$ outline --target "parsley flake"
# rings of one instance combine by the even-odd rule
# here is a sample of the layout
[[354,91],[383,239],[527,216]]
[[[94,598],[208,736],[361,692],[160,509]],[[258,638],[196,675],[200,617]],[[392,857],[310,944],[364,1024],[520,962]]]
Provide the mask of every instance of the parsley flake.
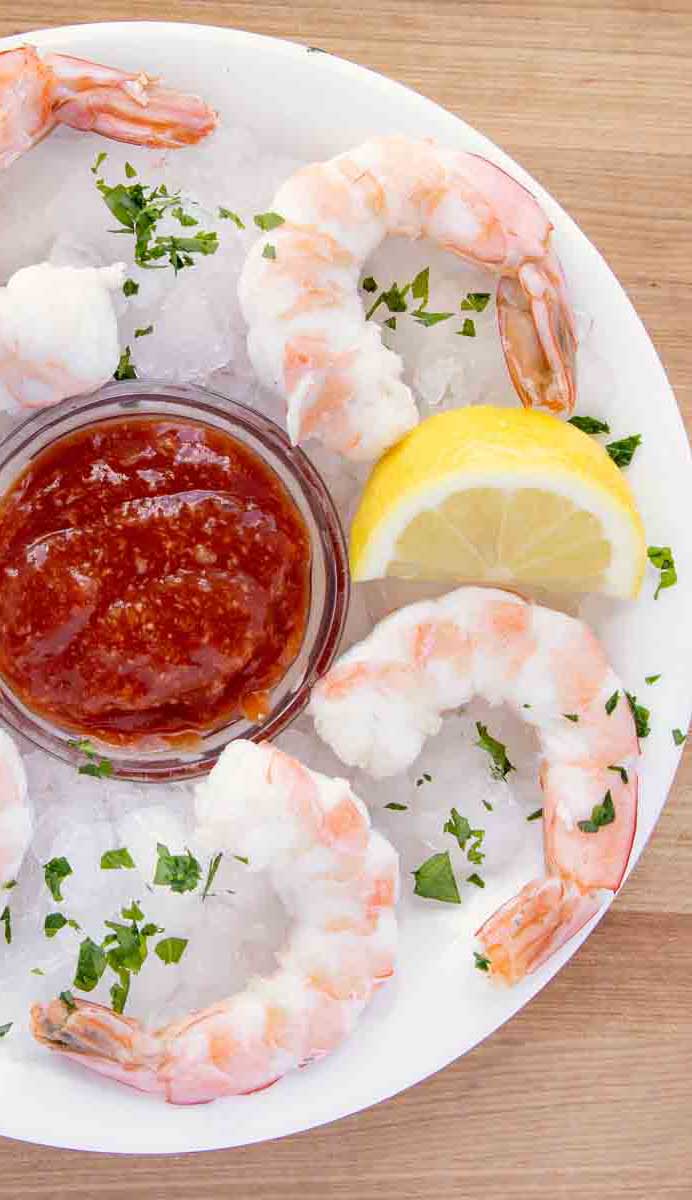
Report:
[[475,872],[467,876],[467,882],[471,883],[480,888],[485,888],[485,881]]
[[90,992],[97,986],[106,969],[107,961],[103,948],[95,943],[91,938],[87,937],[81,942],[79,956],[73,986],[82,991]]
[[508,758],[505,745],[492,737],[488,732],[487,727],[480,722],[476,722],[476,729],[480,739],[475,744],[487,752],[491,759],[491,765],[490,769],[492,777],[498,780],[505,780],[510,772],[516,769]]
[[462,327],[458,332],[458,335],[468,337],[476,338],[476,330],[474,321],[470,318],[466,318],[463,322]]
[[168,886],[174,892],[180,894],[195,890],[200,880],[201,874],[201,868],[199,863],[189,851],[182,855],[172,855],[166,846],[160,843],[157,846],[158,859],[153,883],[160,886]]
[[117,367],[113,374],[113,378],[118,381],[133,380],[138,378],[135,366],[131,361],[131,349],[128,345],[121,354]]
[[563,716],[568,720],[576,724],[579,720],[578,714],[570,713],[564,713]]
[[469,292],[461,303],[459,308],[463,311],[467,311],[471,310],[481,314],[484,311],[490,300],[490,293],[475,293]]
[[13,1022],[9,1022],[0,1026],[0,1040],[7,1036],[13,1026]]
[[173,937],[169,937],[158,942],[155,948],[155,952],[159,958],[164,964],[171,965],[179,963],[188,945],[188,939]]
[[431,327],[443,321],[447,320],[454,315],[452,312],[425,312],[421,307],[413,312],[413,317],[417,322],[425,327]]
[[61,889],[63,881],[73,873],[72,867],[65,857],[60,857],[52,859],[44,865],[44,879],[53,899],[57,902],[62,902],[63,898]]
[[461,904],[460,897],[450,858],[449,850],[432,856],[413,872],[415,880],[414,893],[421,897],[448,903]]
[[93,164],[90,169],[92,174],[97,174],[102,163],[106,160],[107,156],[107,152],[101,151],[97,156]]
[[578,821],[577,825],[580,830],[585,833],[597,833],[599,829],[614,822],[615,820],[615,809],[610,789],[606,793],[602,803],[593,806],[590,819]]
[[487,956],[483,955],[476,951],[474,951],[474,964],[477,969],[487,973],[490,971],[491,961]]
[[423,783],[430,782],[432,781],[432,776],[427,772],[423,772],[422,775],[417,778],[416,782],[416,786],[419,787],[423,785]]
[[217,211],[219,219],[227,219],[232,221],[238,229],[243,230],[247,227],[238,214],[231,210],[223,206],[219,206]]
[[126,847],[105,852],[102,856],[100,862],[100,866],[102,870],[130,869],[135,869],[135,863]]
[[130,179],[137,177],[137,171],[129,162],[125,162],[124,168],[126,177]]
[[641,443],[642,439],[641,435],[637,434],[606,444],[605,449],[616,466],[623,468],[629,466],[636,450]]
[[653,566],[660,571],[659,581],[654,596],[656,600],[661,590],[674,586],[677,582],[677,574],[673,555],[670,547],[650,546],[647,550],[648,557]]
[[135,329],[134,335],[136,339],[142,337],[152,334],[154,327],[152,323],[146,327],[139,328]]
[[77,1007],[77,1004],[71,991],[65,990],[60,993],[59,997],[69,1012],[75,1011]]
[[368,293],[375,293],[378,289],[378,285],[374,277],[370,276],[364,278],[361,284],[363,290]]
[[637,737],[642,739],[648,736],[650,732],[650,710],[638,704],[636,697],[632,693],[625,692],[635,724]]
[[619,692],[617,689],[608,699],[605,703],[605,710],[607,715],[611,715],[617,705],[619,698]]
[[0,915],[0,921],[4,926],[4,936],[6,944],[9,945],[12,943],[12,921],[10,908],[6,905]]
[[221,863],[223,856],[223,852],[219,852],[212,857],[208,870],[207,876],[201,898],[203,902],[207,899],[212,885]]
[[277,213],[271,211],[264,213],[255,215],[253,219],[256,226],[264,232],[268,232],[276,228],[285,223],[285,219]]
[[626,769],[622,766],[613,764],[608,766],[608,770],[612,771],[619,774],[621,779],[624,784],[628,784],[628,773]]
[[653,674],[655,675],[645,676],[645,683],[648,685],[652,685],[656,683],[663,676],[660,674]]
[[396,811],[403,811],[407,810],[408,806],[404,804],[402,804],[395,802],[391,802],[384,805],[385,809]]
[[269,260],[276,260],[276,249],[274,245],[267,243],[264,247],[262,253],[262,257]]
[[44,933],[47,938],[51,939],[55,937],[59,931],[68,926],[77,931],[81,930],[79,924],[74,920],[66,918],[61,912],[55,912],[46,916],[44,923]]
[[139,284],[129,277],[124,281],[122,289],[123,293],[126,297],[138,294],[139,290]]
[[567,422],[586,434],[592,435],[601,434],[610,434],[610,428],[607,423],[591,416],[581,416],[577,415],[570,418]]
[[543,809],[544,808],[540,807],[528,815],[526,819],[529,822],[537,820],[542,819],[543,815]]
[[672,735],[674,743],[678,747],[683,744],[686,740],[686,735],[678,728],[672,729]]

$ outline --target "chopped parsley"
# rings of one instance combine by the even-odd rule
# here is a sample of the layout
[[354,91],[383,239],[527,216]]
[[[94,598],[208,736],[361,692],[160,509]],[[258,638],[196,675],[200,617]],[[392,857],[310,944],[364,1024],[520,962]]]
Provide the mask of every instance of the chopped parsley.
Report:
[[137,177],[137,172],[135,168],[127,161],[124,166],[125,174],[127,178],[131,179]]
[[453,316],[453,312],[424,312],[421,308],[412,314],[415,320],[420,324],[426,327],[430,327],[448,319]]
[[158,942],[155,948],[155,952],[161,961],[165,964],[169,965],[179,963],[188,945],[188,939],[173,937],[169,937]]
[[526,819],[529,822],[537,820],[542,819],[543,815],[543,809],[544,808],[540,807],[528,815]]
[[563,716],[568,720],[576,724],[579,720],[578,714],[570,713],[564,713]]
[[256,226],[264,232],[268,232],[278,227],[284,223],[284,218],[277,213],[271,211],[255,215],[253,219]]
[[487,306],[490,300],[490,293],[475,293],[469,292],[459,306],[462,311],[473,311],[477,313],[482,313]]
[[276,249],[274,245],[267,243],[264,247],[262,253],[262,257],[269,260],[276,260]]
[[235,859],[239,862],[245,865],[249,865],[249,858],[245,856],[234,854],[233,857]]
[[574,426],[581,431],[589,435],[606,434],[610,434],[610,428],[607,423],[591,416],[583,416],[575,415],[569,419],[568,423]]
[[199,863],[189,851],[182,855],[172,855],[166,846],[160,843],[157,846],[158,859],[153,883],[160,886],[168,886],[174,892],[180,894],[195,890],[201,878],[201,868]]
[[384,321],[384,326],[394,331],[396,330],[397,326],[397,318],[393,316]]
[[376,280],[371,276],[369,276],[364,278],[361,284],[362,289],[367,293],[372,294],[378,290],[378,285]]
[[132,901],[129,907],[121,909],[121,914],[124,920],[136,922],[144,919],[144,915],[137,901]]
[[467,842],[472,842],[466,852],[468,861],[479,866],[484,860],[485,854],[480,850],[486,831],[479,829],[473,829],[467,819],[459,813],[456,808],[452,807],[449,818],[443,826],[443,832],[448,833],[456,839],[460,849],[466,850]]
[[126,847],[105,852],[101,857],[100,866],[102,870],[131,869],[135,869],[135,863]]
[[407,810],[408,806],[404,804],[402,804],[395,802],[391,802],[384,805],[385,809],[393,811],[403,811]]
[[4,926],[4,936],[6,944],[10,945],[12,942],[12,925],[11,910],[7,904],[0,915],[0,921]]
[[645,683],[648,685],[652,685],[656,683],[663,676],[660,674],[653,674],[655,675],[645,676]]
[[412,282],[411,289],[413,298],[419,300],[421,309],[426,308],[429,301],[429,279],[430,271],[429,267],[426,267],[418,273]]
[[641,443],[642,439],[641,435],[631,435],[622,439],[606,444],[605,448],[615,465],[621,468],[629,466],[636,450]]
[[119,1014],[123,1013],[129,996],[131,983],[131,974],[127,971],[123,971],[119,976],[119,982],[112,984],[110,990],[111,1004],[114,1011]]
[[414,893],[421,897],[448,903],[460,904],[461,902],[457,884],[452,867],[449,852],[445,851],[432,856],[413,872],[415,879]]
[[650,732],[650,710],[638,704],[636,697],[632,693],[625,692],[635,724],[637,737],[642,739],[648,736]]
[[597,833],[599,829],[614,822],[615,820],[615,809],[610,789],[606,793],[602,803],[593,806],[590,819],[582,820],[577,822],[578,828],[585,833]]
[[55,912],[46,916],[44,923],[44,933],[47,938],[51,939],[55,937],[59,931],[67,926],[77,931],[81,930],[79,924],[74,920],[66,918],[61,912]]
[[62,902],[63,898],[61,889],[63,881],[73,873],[71,865],[65,857],[58,857],[52,859],[44,865],[44,879],[53,899],[57,902]]
[[475,872],[467,876],[467,882],[471,883],[480,888],[485,888],[485,883],[483,879]]
[[219,852],[212,857],[208,870],[207,876],[201,898],[204,903],[207,898],[221,863],[223,856],[223,852]]
[[237,213],[223,206],[219,206],[217,210],[219,219],[227,219],[232,221],[238,229],[242,230],[246,229],[246,225]]
[[150,335],[153,331],[154,327],[152,323],[146,327],[136,328],[134,334],[135,338],[139,338]]
[[461,329],[457,331],[460,336],[471,337],[476,337],[476,330],[474,321],[470,318],[466,318],[463,322]]
[[65,990],[60,993],[59,997],[69,1012],[76,1010],[77,1004],[71,991]]
[[132,380],[137,379],[137,373],[134,365],[131,361],[131,349],[128,345],[121,354],[117,367],[113,374],[113,378],[118,381]]
[[649,546],[647,550],[648,557],[653,566],[660,571],[659,581],[653,598],[657,599],[661,590],[674,586],[677,582],[677,574],[673,555],[670,547]]
[[101,151],[97,156],[93,164],[90,169],[92,174],[97,174],[102,163],[106,160],[107,156],[107,152]]
[[17,880],[11,880],[1,885],[0,886],[0,891],[9,891],[13,889],[17,886]]
[[617,705],[619,698],[619,692],[617,689],[607,700],[604,707],[607,715],[611,715]]
[[[135,239],[134,261],[138,266],[148,269],[171,266],[176,274],[184,268],[196,265],[194,255],[211,255],[218,249],[218,234],[202,231],[189,238],[175,235],[158,235],[156,231],[162,219],[169,213],[184,226],[198,225],[198,221],[182,208],[180,190],[171,193],[164,184],[154,187],[139,183],[108,185],[102,177],[97,177],[96,185],[106,205],[120,226],[114,233],[130,233]],[[126,178],[133,178],[133,168],[125,168]]]
[[124,282],[122,288],[123,294],[127,297],[138,294],[139,290],[139,284],[131,278],[127,278]]
[[672,735],[675,746],[681,746],[686,740],[686,735],[678,728],[672,729]]
[[87,936],[80,945],[79,956],[73,986],[79,990],[88,992],[93,991],[100,981],[106,969],[107,959],[102,946],[97,944]]
[[487,973],[490,969],[491,965],[491,961],[487,956],[483,955],[476,951],[474,951],[474,964],[477,969]]
[[505,745],[492,737],[488,732],[487,727],[480,722],[476,722],[476,729],[480,739],[475,743],[490,755],[491,765],[490,769],[492,777],[498,780],[505,780],[510,772],[516,769],[508,758]]
[[427,772],[423,772],[422,775],[417,778],[416,782],[416,786],[419,787],[423,785],[423,783],[432,781],[432,776]]
[[13,1025],[13,1021],[0,1026],[0,1039],[5,1038],[10,1031]]
[[97,778],[103,778],[110,777],[113,772],[113,766],[111,760],[99,756],[90,740],[85,738],[68,741],[67,745],[81,752],[88,761],[78,767],[78,773],[84,775]]
[[628,784],[628,773],[626,769],[622,766],[613,764],[608,766],[608,770],[612,771],[619,774],[621,779],[624,784]]

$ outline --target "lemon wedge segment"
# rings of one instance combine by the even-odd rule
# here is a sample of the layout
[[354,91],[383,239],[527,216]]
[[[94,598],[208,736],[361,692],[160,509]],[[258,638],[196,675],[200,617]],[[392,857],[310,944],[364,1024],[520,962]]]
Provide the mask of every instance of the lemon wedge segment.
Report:
[[543,586],[556,590],[597,592],[630,598],[638,594],[646,563],[645,532],[628,482],[599,443],[569,424],[550,415],[529,410],[480,406],[441,413],[423,422],[384,455],[370,475],[352,525],[350,547],[352,576],[357,581],[392,576],[412,579]]

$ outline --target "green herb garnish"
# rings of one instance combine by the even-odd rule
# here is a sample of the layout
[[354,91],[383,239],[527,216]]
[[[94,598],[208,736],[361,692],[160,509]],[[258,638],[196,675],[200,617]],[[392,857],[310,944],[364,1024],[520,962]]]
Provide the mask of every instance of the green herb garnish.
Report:
[[110,989],[111,1004],[113,1009],[116,1013],[123,1014],[129,995],[131,983],[131,975],[129,971],[123,971],[119,976],[119,982],[113,984]]
[[285,223],[284,218],[278,214],[272,211],[255,215],[253,219],[256,226],[264,232],[268,232],[276,228]]
[[235,224],[238,229],[243,230],[247,227],[238,214],[231,210],[223,206],[219,206],[217,211],[219,219],[229,219]]
[[90,169],[92,174],[97,174],[102,163],[106,160],[107,156],[107,152],[101,151],[97,156],[93,164]]
[[12,942],[12,921],[10,908],[6,905],[0,915],[0,921],[4,926],[4,936],[6,944],[10,945]]
[[608,766],[608,770],[612,771],[619,774],[621,779],[624,784],[628,784],[628,774],[627,770],[623,767],[618,765],[613,764]]
[[262,257],[269,260],[276,260],[276,249],[274,245],[267,243],[264,247],[262,253]]
[[118,381],[132,380],[137,379],[137,373],[134,365],[131,361],[131,349],[128,345],[121,354],[117,367],[113,374],[113,378]]
[[155,948],[155,952],[161,961],[165,964],[169,965],[179,963],[188,945],[188,939],[174,937],[170,937],[160,941]]
[[606,444],[605,448],[615,465],[621,468],[629,467],[637,447],[641,444],[642,436],[637,434]]
[[619,691],[616,690],[609,698],[606,702],[604,707],[607,715],[611,715],[615,708],[618,702],[619,698]]
[[132,901],[129,907],[123,907],[121,910],[121,915],[124,920],[135,922],[141,921],[144,919],[144,915],[137,901]]
[[184,227],[193,227],[198,225],[199,221],[190,214],[186,213],[180,205],[171,208],[171,215]]
[[576,724],[579,720],[579,715],[572,713],[564,713],[563,716],[568,720]]
[[201,899],[204,902],[208,896],[212,885],[221,863],[223,856],[223,852],[219,852],[211,858],[206,880]]
[[134,334],[135,338],[139,338],[150,335],[153,331],[154,327],[152,323],[149,326],[135,329]]
[[476,330],[474,321],[470,318],[466,318],[463,323],[461,329],[458,331],[458,335],[468,337],[476,337]]
[[473,829],[467,819],[459,813],[456,808],[452,807],[449,818],[443,826],[443,832],[447,833],[456,838],[458,844],[461,849],[465,851],[467,842],[472,843],[467,852],[467,859],[478,866],[483,862],[485,855],[480,850],[484,837],[485,831],[480,829]]
[[489,972],[491,965],[491,960],[485,956],[474,950],[474,964],[476,968],[484,972]]
[[476,722],[476,729],[480,739],[475,744],[487,752],[491,759],[491,775],[498,780],[506,780],[509,773],[516,769],[507,757],[506,746],[493,738],[488,732],[487,727],[480,722]]
[[90,992],[97,986],[106,969],[107,961],[103,948],[95,943],[91,938],[87,937],[81,942],[77,967],[73,984],[78,990]]
[[131,869],[135,869],[135,863],[129,851],[125,848],[121,848],[105,852],[101,857],[100,866],[102,870]]
[[65,990],[60,993],[59,998],[68,1010],[68,1012],[76,1011],[77,1004],[71,991]]
[[378,285],[376,281],[372,276],[365,277],[360,285],[365,292],[372,294],[378,290]]
[[672,729],[672,735],[675,746],[681,746],[686,740],[686,735],[678,728]]
[[86,775],[91,777],[100,778],[110,777],[113,772],[113,766],[110,760],[99,756],[90,740],[86,738],[69,740],[67,744],[84,754],[88,761],[78,767],[78,774]]
[[467,882],[471,883],[480,888],[484,888],[485,884],[484,880],[476,873],[471,873],[467,878]]
[[158,859],[153,882],[157,885],[170,887],[173,892],[181,894],[195,890],[200,880],[201,874],[201,868],[199,863],[189,851],[182,855],[172,855],[166,846],[159,843],[157,847]]
[[5,1038],[10,1031],[13,1025],[13,1021],[0,1026],[0,1039]]
[[391,317],[385,320],[383,324],[388,328],[394,331],[397,327],[397,317]]
[[645,683],[648,685],[652,685],[656,683],[662,677],[661,674],[653,674],[655,675],[645,676]]
[[432,781],[432,776],[427,772],[423,772],[421,776],[416,779],[416,786],[419,787],[423,785],[423,783]]
[[404,804],[402,804],[395,802],[391,802],[384,805],[385,809],[396,811],[403,811],[407,810],[408,806]]
[[648,736],[650,732],[650,710],[638,704],[636,697],[632,693],[625,692],[635,723],[637,737],[642,739]]
[[[217,233],[201,231],[193,237],[161,236],[155,234],[159,223],[168,212],[184,225],[197,225],[197,221],[182,209],[179,190],[170,194],[165,184],[154,187],[138,183],[109,186],[101,177],[95,182],[108,208],[121,227],[115,233],[131,233],[135,239],[134,259],[137,265],[148,269],[170,265],[177,274],[182,268],[194,266],[194,254],[209,255],[218,249]],[[126,167],[126,177],[132,178]]]
[[414,311],[412,315],[417,322],[425,327],[430,327],[448,319],[454,315],[452,312],[425,312],[422,308]]
[[591,416],[579,416],[577,415],[570,418],[568,423],[574,426],[581,431],[589,435],[606,434],[610,434],[610,428],[607,423]]
[[526,819],[528,821],[533,821],[537,820],[542,819],[543,815],[543,809],[544,808],[540,807],[528,815]]
[[471,310],[481,314],[487,306],[490,300],[490,293],[470,293],[466,294],[465,299],[461,301],[460,308],[463,311]]
[[415,880],[414,893],[419,896],[449,903],[461,904],[460,897],[450,858],[449,851],[431,856],[413,873]]
[[71,865],[65,857],[52,858],[48,863],[44,865],[44,876],[45,882],[53,898],[57,902],[62,902],[63,898],[61,889],[63,881],[73,873]]
[[656,600],[661,590],[674,586],[677,582],[677,575],[673,555],[670,547],[649,546],[647,550],[648,557],[653,566],[660,571],[660,578],[654,596]]
[[56,912],[46,916],[44,923],[44,933],[46,937],[50,939],[56,936],[58,932],[67,926],[77,931],[81,930],[79,924],[74,920],[66,918],[61,912]]
[[127,178],[131,179],[137,177],[137,170],[127,161],[124,166],[125,174]]
[[590,819],[582,820],[577,822],[578,827],[582,832],[589,833],[597,833],[599,829],[614,822],[615,818],[615,809],[610,790],[608,790],[605,795],[603,802],[593,806]]
[[122,290],[125,296],[128,297],[138,294],[139,290],[139,284],[129,277],[124,281]]

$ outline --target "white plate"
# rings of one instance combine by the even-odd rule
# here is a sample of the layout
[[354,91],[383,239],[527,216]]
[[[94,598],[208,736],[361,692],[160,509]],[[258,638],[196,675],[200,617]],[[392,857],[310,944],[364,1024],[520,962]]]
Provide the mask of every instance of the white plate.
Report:
[[[692,577],[692,490],[687,439],[675,402],[658,357],[628,299],[600,255],[558,205],[523,170],[484,137],[424,97],[350,63],[288,43],[221,28],[155,23],[90,25],[48,30],[0,41],[1,49],[29,40],[38,45],[124,66],[160,72],[172,85],[200,92],[220,109],[223,117],[253,128],[267,143],[309,159],[329,156],[375,132],[435,137],[443,143],[480,152],[508,169],[541,199],[556,226],[559,250],[576,306],[593,315],[596,350],[608,364],[631,430],[643,433],[644,444],[628,474],[646,519],[648,542],[674,546],[680,583],[654,603],[652,585],[637,606],[622,605],[597,626],[617,671],[642,700],[643,675],[660,671],[664,677],[646,698],[653,710],[651,735],[646,742],[641,777],[640,822],[630,868],[635,864],[661,810],[681,752],[672,743],[671,728],[687,728],[690,706],[689,596]],[[305,1130],[370,1106],[430,1075],[473,1047],[527,1003],[589,935],[590,926],[538,973],[513,990],[495,989],[468,966],[469,948],[454,941],[443,918],[427,911],[405,921],[398,981],[367,1012],[352,1039],[333,1056],[259,1094],[188,1109],[175,1108],[80,1071],[46,1054],[24,1065],[0,1053],[0,1134],[61,1147],[114,1152],[155,1153],[197,1151],[242,1145]],[[34,153],[46,156],[46,187],[50,186],[50,139]],[[9,172],[0,186],[12,186]]]

